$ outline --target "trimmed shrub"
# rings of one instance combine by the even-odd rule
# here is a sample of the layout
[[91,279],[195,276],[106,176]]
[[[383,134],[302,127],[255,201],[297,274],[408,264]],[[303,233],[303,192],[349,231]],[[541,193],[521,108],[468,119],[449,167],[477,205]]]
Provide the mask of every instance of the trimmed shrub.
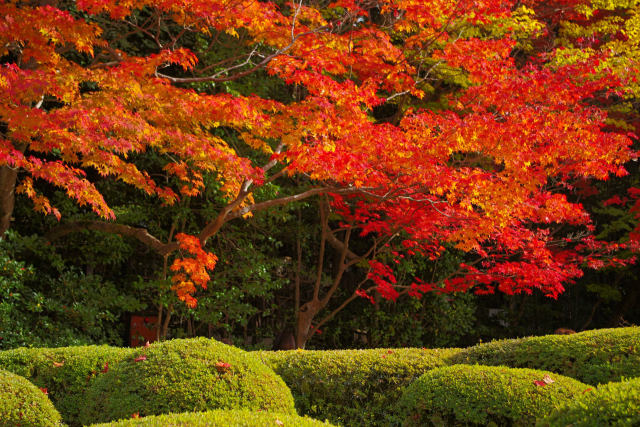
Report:
[[141,416],[165,414],[175,412],[204,411],[214,409],[250,409],[295,414],[293,399],[290,391],[280,377],[249,353],[211,339],[195,338],[168,341],[137,349],[107,372],[98,376],[91,384],[86,394],[87,402],[80,414],[80,420],[85,424],[129,418],[135,413]]
[[4,351],[0,351],[0,369],[4,369],[29,379],[34,385],[47,389],[49,397],[62,416],[65,423],[72,425],[80,425],[78,418],[80,408],[84,406],[84,394],[91,379],[103,370],[107,364],[112,367],[116,362],[132,352],[132,349],[126,349],[104,346],[78,346],[80,347],[49,348],[22,348]]
[[22,377],[4,370],[0,370],[0,426],[57,426],[61,425],[61,416],[47,397],[45,393],[26,379]]
[[576,427],[585,426],[640,426],[640,377],[631,380],[600,385],[595,391],[591,391],[555,411],[548,417],[537,424],[540,426],[564,427],[570,425]]
[[163,427],[168,425],[176,427],[184,426],[205,427],[239,427],[268,426],[307,427],[320,426],[333,426],[329,424],[312,419],[289,414],[280,414],[265,412],[258,412],[246,410],[213,410],[205,412],[157,415],[134,419],[123,420],[110,423],[92,425],[92,427]]
[[502,365],[518,368],[527,368],[547,370],[574,378],[588,384],[595,385],[612,381],[618,381],[622,378],[640,377],[640,327],[628,327],[625,328],[593,330],[571,335],[553,335],[496,341],[477,345],[460,351],[451,358],[451,364],[463,363],[467,364]]
[[307,351],[299,350],[270,352],[266,351],[258,353],[264,362],[270,366],[282,377],[293,393],[298,413],[318,419],[327,419],[335,424],[372,426],[384,424],[384,419],[407,385],[428,370],[445,365],[443,360],[458,350],[424,349],[373,349],[364,350]]
[[396,406],[397,414],[390,419],[405,426],[446,425],[483,425],[522,426],[535,424],[536,418],[547,415],[557,408],[583,393],[589,387],[576,380],[556,374],[537,370],[473,365],[457,365],[432,370],[423,375],[408,387]]

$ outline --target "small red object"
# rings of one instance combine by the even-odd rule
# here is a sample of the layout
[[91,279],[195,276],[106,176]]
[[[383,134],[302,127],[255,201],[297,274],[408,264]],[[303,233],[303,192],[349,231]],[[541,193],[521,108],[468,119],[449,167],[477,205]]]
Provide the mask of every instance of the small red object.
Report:
[[141,355],[134,359],[135,362],[139,362],[143,361],[147,359],[146,355]]
[[216,368],[218,372],[223,373],[228,371],[231,367],[231,365],[230,364],[225,362],[220,361],[216,363]]

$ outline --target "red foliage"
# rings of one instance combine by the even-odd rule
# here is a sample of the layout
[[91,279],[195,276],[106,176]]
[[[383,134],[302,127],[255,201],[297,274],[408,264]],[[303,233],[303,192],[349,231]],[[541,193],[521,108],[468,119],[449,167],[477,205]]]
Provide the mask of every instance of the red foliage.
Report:
[[[60,217],[60,212],[36,189],[35,179],[63,188],[70,197],[107,220],[115,216],[87,173],[119,179],[169,204],[181,198],[202,195],[207,175],[215,175],[229,203],[199,236],[176,235],[180,253],[171,266],[174,291],[187,305],[194,306],[196,287],[206,288],[218,257],[203,250],[203,243],[229,218],[243,216],[265,205],[254,202],[253,191],[272,177],[271,166],[259,166],[211,130],[220,126],[233,130],[248,147],[280,164],[285,174],[308,178],[317,194],[334,194],[333,209],[364,236],[404,236],[401,244],[392,249],[396,263],[406,256],[421,256],[436,260],[449,247],[468,254],[471,260],[441,283],[423,283],[419,278],[401,292],[391,265],[371,259],[369,277],[382,297],[395,300],[403,291],[417,297],[426,291],[531,293],[535,289],[555,298],[567,284],[581,275],[581,265],[601,266],[620,261],[600,258],[615,249],[590,240],[557,242],[548,229],[563,223],[592,232],[593,226],[584,208],[561,192],[573,185],[626,174],[623,164],[632,157],[629,135],[603,130],[608,115],[590,101],[614,94],[624,79],[599,67],[604,53],[565,65],[553,64],[554,50],[515,61],[516,32],[508,26],[500,31],[475,31],[483,37],[465,37],[464,26],[503,28],[517,3],[499,0],[380,0],[375,13],[364,2],[340,0],[321,10],[312,5],[277,6],[274,2],[203,0],[76,1],[77,12],[11,0],[0,4],[0,56],[8,58],[0,70],[0,120],[5,127],[0,146],[0,167],[18,168],[22,175],[16,191],[29,197],[39,211]],[[128,26],[142,38],[154,34],[127,18],[141,10],[165,21],[167,27],[186,29],[208,39],[218,32],[233,36],[242,31],[244,44],[263,50],[260,63],[250,53],[238,63],[228,57],[226,72],[208,75],[207,54],[181,45],[182,30],[169,43],[156,37],[157,50],[139,58],[116,48],[109,25]],[[189,83],[237,80],[259,69],[288,84],[303,87],[305,96],[291,103],[224,93],[210,94],[190,88]],[[430,92],[430,74],[439,72],[446,85],[458,86],[433,109],[416,108]],[[166,160],[162,180],[139,168],[129,158],[152,149]],[[553,1],[564,19],[579,19],[575,8],[581,1]],[[373,109],[383,105],[398,106],[394,120],[373,120]],[[538,20],[553,23],[544,2],[531,0],[525,3],[538,9]],[[165,184],[172,178],[181,183],[175,189]],[[626,199],[613,198],[606,203],[625,203]],[[358,295],[371,299],[366,290],[358,290]],[[97,90],[80,90],[90,82]],[[284,197],[273,204],[290,202]]]

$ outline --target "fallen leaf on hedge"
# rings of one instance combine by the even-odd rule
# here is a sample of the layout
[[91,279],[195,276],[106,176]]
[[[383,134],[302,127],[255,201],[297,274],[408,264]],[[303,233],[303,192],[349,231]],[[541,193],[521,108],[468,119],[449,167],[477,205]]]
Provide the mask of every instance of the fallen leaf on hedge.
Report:
[[135,362],[140,362],[145,360],[148,358],[144,355],[141,355],[134,359]]
[[41,391],[46,395],[48,395],[48,389],[46,388],[40,388]]
[[538,380],[534,381],[534,383],[536,386],[545,386],[548,384],[543,381]]
[[588,388],[584,390],[583,393],[583,394],[587,392],[593,391],[593,388]]
[[137,413],[133,413],[131,418],[140,418],[139,412],[135,412]]
[[231,365],[230,364],[225,362],[220,361],[216,363],[216,368],[218,372],[223,373],[229,370],[230,367],[231,369]]
[[551,384],[555,382],[549,375],[545,375],[543,378],[543,381],[547,384]]
[[55,362],[54,360],[53,365],[55,367],[60,367],[64,365],[65,363],[64,361],[60,362]]
[[144,348],[148,348],[150,346],[150,342],[148,341],[146,341],[144,347]]
[[275,424],[280,425],[284,425],[284,424],[281,420],[277,419],[275,420]]
[[109,364],[110,363],[106,362],[102,370],[100,371],[103,373],[107,373],[109,369]]

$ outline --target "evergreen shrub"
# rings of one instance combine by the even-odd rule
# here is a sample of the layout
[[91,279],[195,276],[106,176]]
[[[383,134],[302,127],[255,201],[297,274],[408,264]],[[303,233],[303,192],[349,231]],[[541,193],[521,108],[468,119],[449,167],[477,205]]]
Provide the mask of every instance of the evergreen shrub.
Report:
[[247,410],[211,410],[213,411],[158,415],[124,420],[108,423],[91,425],[94,427],[162,427],[168,426],[177,427],[235,427],[276,426],[298,427],[331,426],[331,424],[325,423],[312,419],[290,414],[281,414],[266,412],[259,412]]
[[61,426],[61,416],[55,408],[43,390],[41,390],[26,379],[7,371],[0,370],[0,426],[28,426],[38,427]]
[[0,352],[0,369],[4,369],[26,378],[39,387],[47,389],[49,397],[62,416],[65,423],[73,426],[80,425],[78,417],[80,409],[85,403],[84,395],[90,382],[102,371],[111,367],[134,350],[105,346],[79,346],[77,347],[47,348],[19,348]]
[[80,419],[83,424],[111,421],[131,417],[134,413],[143,416],[217,409],[246,409],[271,411],[281,413],[295,414],[293,399],[290,391],[280,377],[251,354],[234,347],[206,338],[179,339],[152,344],[147,348],[138,348],[106,372],[97,376],[91,383],[86,396],[86,403],[80,414]]
[[577,399],[558,409],[538,424],[540,426],[564,427],[570,425],[576,427],[599,426],[640,426],[640,377],[630,380],[599,385],[596,389],[585,393]]
[[452,349],[371,349],[369,350],[333,350],[315,351],[299,350],[258,352],[259,356],[282,377],[293,393],[298,413],[322,420],[327,419],[334,424],[375,426],[385,424],[384,420],[406,386],[426,371],[445,365],[444,360],[458,350]]
[[470,347],[459,352],[451,358],[450,364],[461,364],[502,365],[518,368],[540,369],[554,372],[577,379],[582,382],[593,385],[614,381],[618,381],[622,378],[640,377],[640,326],[622,328],[594,330],[570,335],[552,335],[495,341]]
[[397,412],[391,419],[390,424],[399,424],[405,426],[446,425],[475,425],[526,426],[535,425],[536,419],[547,415],[557,408],[582,394],[589,387],[576,380],[549,372],[536,370],[474,365],[455,365],[449,367],[439,368],[426,373],[409,386],[395,407]]

